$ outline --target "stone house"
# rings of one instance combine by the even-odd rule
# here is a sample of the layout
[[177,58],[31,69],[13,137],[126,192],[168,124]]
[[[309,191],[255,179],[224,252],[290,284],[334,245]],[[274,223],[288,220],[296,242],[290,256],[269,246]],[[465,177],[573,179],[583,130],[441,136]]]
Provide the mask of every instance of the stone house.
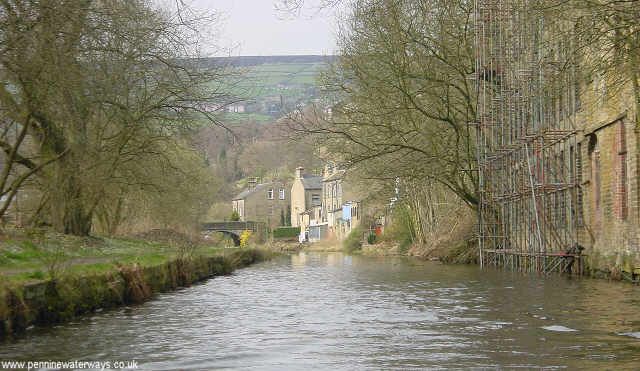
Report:
[[329,162],[324,169],[322,183],[322,221],[327,223],[328,233],[329,236],[334,236],[340,239],[344,238],[352,229],[360,224],[360,202],[355,200],[355,194],[349,190],[349,186],[344,180],[346,171]]
[[301,232],[305,233],[308,240],[315,241],[332,237],[343,239],[352,229],[360,224],[361,216],[361,204],[350,191],[348,185],[344,180],[346,171],[330,163],[325,166],[322,176],[316,176],[303,174],[304,169],[300,167],[296,169],[296,173],[291,190],[291,204],[292,226],[301,227]]
[[322,202],[323,205],[322,220],[328,223],[329,228],[332,230],[342,215],[343,182],[345,171],[327,163],[324,170],[322,182],[322,193],[323,197]]
[[322,206],[322,177],[303,173],[304,167],[298,167],[291,187],[291,225],[294,227],[300,227],[303,231],[312,223],[318,222],[312,212],[313,207],[317,208]]
[[251,221],[264,222],[272,228],[282,225],[282,215],[286,219],[290,209],[291,201],[290,187],[288,183],[284,181],[274,181],[259,184],[254,180],[249,182],[248,188],[238,194],[232,201],[233,211],[237,212],[241,221]]

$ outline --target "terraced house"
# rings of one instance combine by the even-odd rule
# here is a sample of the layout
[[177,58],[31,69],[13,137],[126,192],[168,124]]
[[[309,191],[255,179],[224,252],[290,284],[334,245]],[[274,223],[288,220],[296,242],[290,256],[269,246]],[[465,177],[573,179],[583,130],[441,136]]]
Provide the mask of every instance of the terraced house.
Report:
[[284,181],[274,181],[262,183],[258,183],[258,179],[253,179],[249,181],[247,189],[238,194],[232,201],[233,211],[237,212],[241,221],[251,221],[264,222],[272,228],[285,224],[288,219],[291,201],[290,188],[289,184]]
[[305,233],[307,240],[314,241],[329,238],[335,238],[342,239],[354,228],[360,224],[360,202],[355,200],[355,196],[346,185],[344,181],[346,171],[330,163],[325,165],[322,176],[318,176],[303,174],[304,169],[300,167],[296,170],[296,175],[292,187],[292,225],[301,227],[301,231]]
[[336,237],[340,239],[344,238],[351,230],[360,224],[360,201],[356,201],[356,195],[345,181],[346,171],[334,164],[328,163],[325,167],[323,172],[322,187],[323,202],[322,203],[322,222],[327,223],[328,237]]
[[319,220],[322,206],[321,192],[322,190],[322,177],[317,175],[304,174],[304,167],[298,167],[291,187],[291,223],[293,227],[300,227],[302,231],[307,230],[313,221],[314,225]]

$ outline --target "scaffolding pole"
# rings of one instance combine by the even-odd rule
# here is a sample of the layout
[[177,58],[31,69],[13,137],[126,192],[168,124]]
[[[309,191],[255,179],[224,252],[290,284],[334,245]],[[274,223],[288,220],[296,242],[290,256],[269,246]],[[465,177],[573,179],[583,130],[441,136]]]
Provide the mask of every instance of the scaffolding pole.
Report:
[[576,137],[575,115],[577,106],[575,56],[570,27],[548,16],[538,0],[475,0],[476,86],[478,97],[478,114],[476,128],[479,191],[478,242],[481,267],[494,266],[530,272],[581,271],[580,256],[577,246],[577,219],[581,211],[578,185],[580,160]]

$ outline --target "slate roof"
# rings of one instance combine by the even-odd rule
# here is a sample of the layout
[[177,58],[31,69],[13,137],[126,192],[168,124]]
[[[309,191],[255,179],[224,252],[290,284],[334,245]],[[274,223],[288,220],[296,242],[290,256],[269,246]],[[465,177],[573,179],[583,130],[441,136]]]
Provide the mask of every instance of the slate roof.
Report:
[[322,189],[322,176],[304,175],[302,177],[302,182],[304,189]]
[[272,183],[266,183],[264,184],[257,184],[254,188],[246,189],[233,198],[233,200],[239,200],[244,199],[250,195],[256,192],[267,188],[267,186],[271,186],[274,184]]

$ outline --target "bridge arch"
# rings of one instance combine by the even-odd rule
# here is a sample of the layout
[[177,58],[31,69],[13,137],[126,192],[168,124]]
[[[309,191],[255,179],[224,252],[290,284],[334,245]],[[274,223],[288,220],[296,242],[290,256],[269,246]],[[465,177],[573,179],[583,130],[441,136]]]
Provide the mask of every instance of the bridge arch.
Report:
[[235,246],[240,246],[240,235],[246,230],[254,232],[259,232],[264,230],[264,223],[249,221],[225,221],[221,222],[210,222],[202,224],[202,230],[205,232],[219,232],[231,237]]
[[239,247],[240,245],[240,235],[237,234],[237,233],[230,231],[221,230],[217,231],[210,231],[213,232],[222,233],[223,235],[228,236],[233,240],[234,246]]

